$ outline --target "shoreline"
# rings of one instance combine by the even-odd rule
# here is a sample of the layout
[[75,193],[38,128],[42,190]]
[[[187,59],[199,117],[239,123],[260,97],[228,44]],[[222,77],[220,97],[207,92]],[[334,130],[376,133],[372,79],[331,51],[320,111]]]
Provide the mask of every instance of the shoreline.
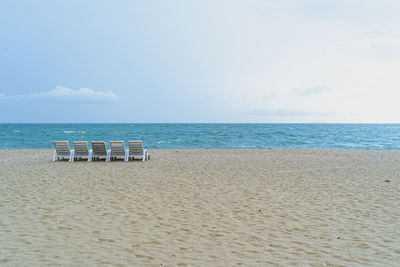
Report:
[[[370,149],[372,150],[364,149],[334,149],[328,148],[330,149],[318,148],[175,148],[163,149],[153,148],[149,148],[143,147],[149,151],[188,151],[192,150],[199,151],[210,151],[214,150],[219,151],[225,151],[223,150],[229,151],[236,150],[243,151],[247,150],[252,151],[282,151],[328,151],[326,152],[333,151],[331,152],[338,151],[358,152],[369,151],[373,152],[376,151],[381,151],[385,152],[396,151],[400,151],[400,149]],[[17,150],[15,151],[29,150],[36,151],[34,150],[43,151],[54,151],[54,148],[0,148],[0,151],[8,151]],[[90,144],[89,147],[90,149]]]
[[0,149],[0,239],[1,263],[5,265],[119,265],[253,265],[259,266],[272,265],[351,265],[393,266],[400,262],[400,209],[398,205],[400,193],[400,151],[392,150],[236,149],[179,149],[179,154],[175,150],[150,150],[152,160],[145,162],[137,161],[125,162],[117,161],[105,164],[101,162],[51,162],[53,149]]

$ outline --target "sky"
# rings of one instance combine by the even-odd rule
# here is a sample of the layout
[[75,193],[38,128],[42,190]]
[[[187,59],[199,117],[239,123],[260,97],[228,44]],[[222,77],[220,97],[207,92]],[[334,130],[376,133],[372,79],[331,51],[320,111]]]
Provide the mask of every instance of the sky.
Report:
[[70,0],[66,1],[38,0],[2,0],[0,4],[0,122],[156,122],[169,123],[180,122],[321,123],[400,123],[400,15],[400,1],[394,0],[177,0],[161,1],[109,0]]

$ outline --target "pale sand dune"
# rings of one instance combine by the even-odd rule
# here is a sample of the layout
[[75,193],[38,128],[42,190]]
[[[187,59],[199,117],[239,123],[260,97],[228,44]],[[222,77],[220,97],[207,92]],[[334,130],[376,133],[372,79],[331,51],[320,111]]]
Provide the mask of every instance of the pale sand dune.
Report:
[[310,150],[210,150],[152,151],[152,159],[148,162],[73,162],[51,162],[52,150],[0,150],[0,265],[19,266],[63,265],[68,266],[122,265],[183,266],[265,266],[269,265],[284,266],[400,266],[400,151],[332,151]]

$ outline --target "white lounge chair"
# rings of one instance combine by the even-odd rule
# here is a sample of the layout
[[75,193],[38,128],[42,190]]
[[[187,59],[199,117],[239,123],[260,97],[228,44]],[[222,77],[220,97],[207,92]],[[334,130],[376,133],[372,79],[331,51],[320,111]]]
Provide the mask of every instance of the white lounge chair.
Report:
[[128,141],[128,155],[125,161],[139,157],[142,158],[143,161],[149,160],[150,158],[150,156],[146,149],[143,149],[143,145],[142,141]]
[[119,157],[123,157],[126,162],[127,154],[128,150],[125,150],[124,142],[122,141],[110,141],[110,153],[109,153],[107,161],[110,161],[111,159],[115,159]]
[[74,143],[74,156],[72,157],[72,161],[79,158],[87,158],[89,162],[92,160],[92,150],[89,150],[88,145],[86,141],[77,141],[75,142]]
[[95,160],[99,158],[105,158],[107,162],[107,160],[109,156],[110,150],[107,150],[106,147],[106,143],[104,142],[91,141],[92,147],[92,160]]
[[56,161],[56,159],[61,160],[59,159],[69,158],[69,161],[73,161],[74,154],[74,150],[72,148],[72,150],[70,149],[68,141],[55,141],[54,143],[55,151],[54,149],[53,161]]

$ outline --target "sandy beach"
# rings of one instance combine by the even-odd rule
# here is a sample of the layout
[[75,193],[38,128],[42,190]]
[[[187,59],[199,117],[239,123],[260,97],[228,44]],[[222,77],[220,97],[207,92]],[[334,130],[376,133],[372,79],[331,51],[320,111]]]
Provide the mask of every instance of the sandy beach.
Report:
[[128,162],[51,162],[52,150],[0,150],[0,265],[5,266],[144,266],[395,266],[400,264],[400,151],[268,150],[151,150],[151,160],[144,163],[140,161]]

